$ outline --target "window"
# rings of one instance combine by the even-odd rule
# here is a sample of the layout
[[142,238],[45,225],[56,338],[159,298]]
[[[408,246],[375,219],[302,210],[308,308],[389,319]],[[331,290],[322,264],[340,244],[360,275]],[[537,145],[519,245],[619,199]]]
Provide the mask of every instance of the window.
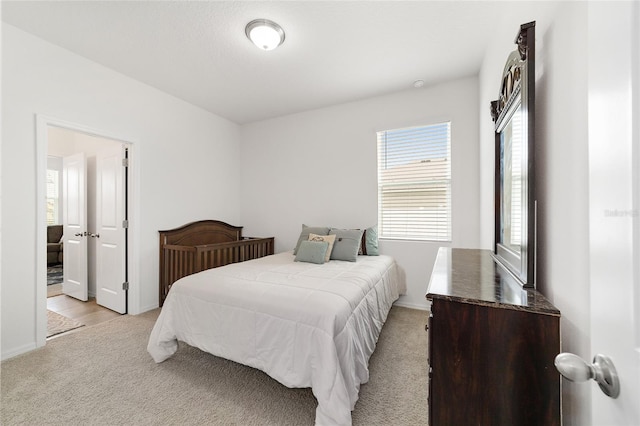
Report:
[[450,122],[420,127],[377,132],[378,148],[378,220],[379,234],[381,238],[418,240],[451,241],[451,195]]
[[46,188],[47,192],[46,197],[46,203],[47,211],[46,213],[47,225],[59,224],[59,170],[47,169],[46,178]]
[[502,162],[503,184],[502,198],[503,238],[502,243],[507,247],[515,251],[520,251],[521,239],[522,217],[522,198],[523,180],[522,165],[523,135],[521,107],[519,105],[510,121],[505,127],[502,134],[503,148]]

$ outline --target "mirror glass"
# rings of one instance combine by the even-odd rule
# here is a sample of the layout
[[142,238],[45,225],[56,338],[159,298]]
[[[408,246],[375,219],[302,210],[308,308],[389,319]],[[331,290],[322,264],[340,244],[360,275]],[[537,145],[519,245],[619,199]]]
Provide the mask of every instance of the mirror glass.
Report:
[[501,173],[501,218],[500,222],[502,227],[500,234],[502,245],[516,253],[520,252],[522,237],[522,205],[523,193],[522,152],[523,146],[522,123],[521,106],[519,103],[501,133],[501,151],[500,155],[501,161],[500,167]]

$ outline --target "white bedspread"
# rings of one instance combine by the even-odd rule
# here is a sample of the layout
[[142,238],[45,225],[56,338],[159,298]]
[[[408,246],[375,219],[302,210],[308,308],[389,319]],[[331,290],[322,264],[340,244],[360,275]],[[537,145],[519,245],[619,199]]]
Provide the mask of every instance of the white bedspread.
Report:
[[262,258],[208,270],[184,278],[173,284],[150,336],[148,351],[156,362],[162,362],[174,354],[180,340],[212,354],[262,370],[287,387],[311,387],[318,402],[316,424],[351,424],[351,413],[358,398],[360,385],[369,379],[368,362],[392,304],[405,290],[405,283],[400,281],[395,261],[389,256],[358,256],[357,262],[331,261],[323,265],[295,262],[291,251]]

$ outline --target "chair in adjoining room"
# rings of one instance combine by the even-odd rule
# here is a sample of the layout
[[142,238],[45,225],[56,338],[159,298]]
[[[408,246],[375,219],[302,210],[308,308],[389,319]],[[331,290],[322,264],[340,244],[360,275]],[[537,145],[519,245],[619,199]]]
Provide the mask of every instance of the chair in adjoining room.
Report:
[[63,264],[63,225],[49,225],[47,228],[47,265]]

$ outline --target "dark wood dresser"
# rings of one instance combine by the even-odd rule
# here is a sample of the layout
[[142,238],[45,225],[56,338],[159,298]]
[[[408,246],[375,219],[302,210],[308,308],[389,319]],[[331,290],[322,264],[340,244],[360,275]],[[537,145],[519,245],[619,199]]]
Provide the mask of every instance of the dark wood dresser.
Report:
[[522,288],[516,280],[493,259],[491,250],[480,250],[440,248],[434,267],[426,297],[432,304],[428,327],[429,339],[429,426],[469,425],[516,426],[549,426],[561,424],[560,395],[560,376],[554,366],[554,358],[560,351],[560,312],[541,294],[535,290]]

